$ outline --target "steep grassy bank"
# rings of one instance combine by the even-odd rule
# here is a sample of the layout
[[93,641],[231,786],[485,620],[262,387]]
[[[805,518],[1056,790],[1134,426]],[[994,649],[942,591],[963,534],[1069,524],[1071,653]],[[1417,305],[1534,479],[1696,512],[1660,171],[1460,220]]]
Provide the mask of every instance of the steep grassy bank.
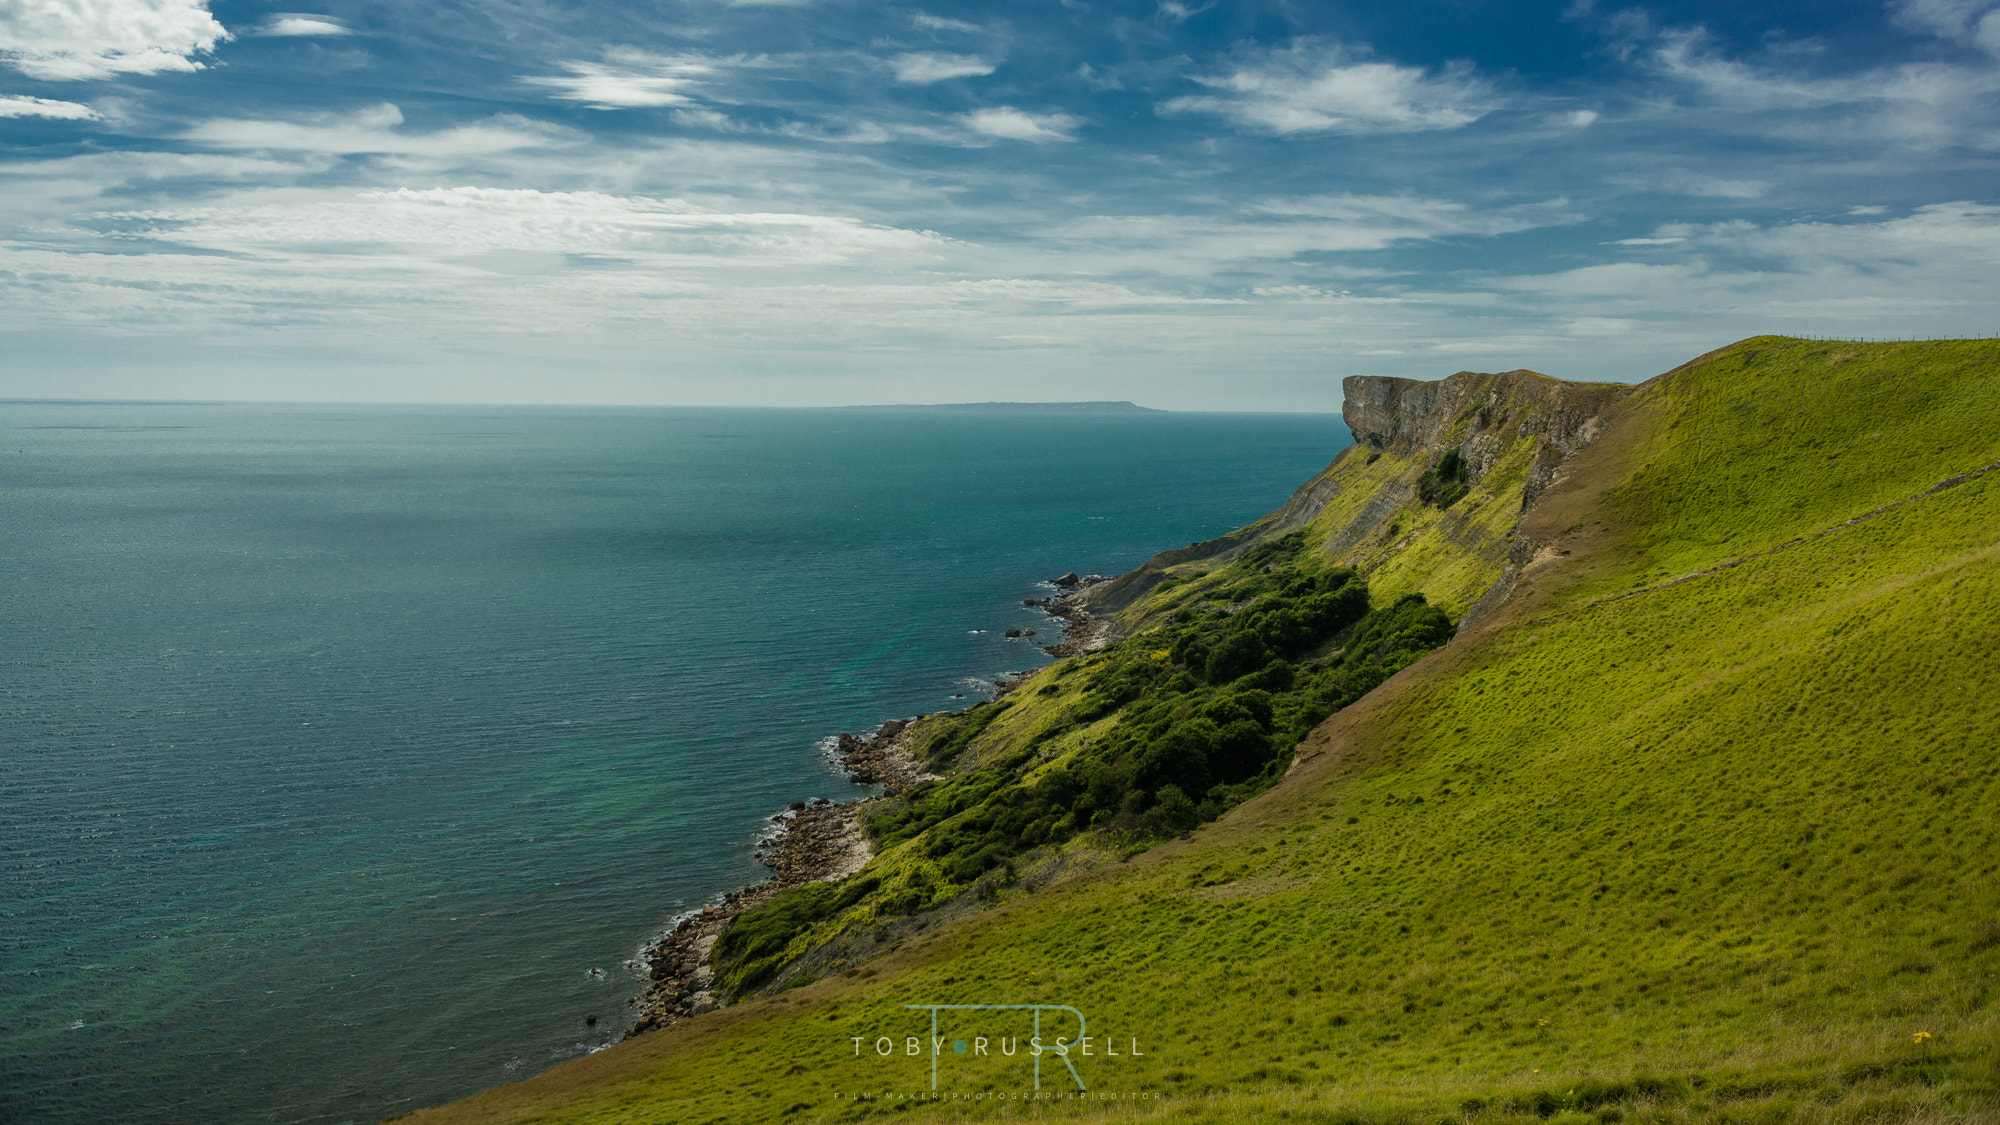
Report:
[[[838,1120],[916,1114],[1241,1120],[2000,1120],[2000,651],[2000,472],[1976,473],[2000,460],[2000,344],[1850,345],[1758,338],[1650,382],[1594,413],[1602,434],[1552,473],[1512,542],[1528,545],[1503,604],[1315,729],[1277,786],[1181,838],[901,939],[872,960],[806,986],[713,1014],[430,1115],[433,1120],[667,1121]],[[932,1058],[899,1049],[930,1026],[910,1003],[1051,1003],[1078,1007],[1121,1054],[1071,1058],[1094,1094],[1159,1095],[1135,1100],[926,1100]],[[1401,456],[1388,508],[1338,489],[1296,527],[1327,536],[1297,564],[1325,575],[1354,562],[1346,530],[1409,520],[1364,577],[1378,609],[1424,578],[1421,523],[1492,490],[1493,469],[1439,472],[1444,451],[1385,435],[1384,449],[1344,456],[1369,471]],[[1025,1056],[953,1052],[952,1040],[1026,1035],[1025,1016],[946,1012],[939,1088],[957,1094],[1027,1090]],[[1173,561],[1128,608],[1135,632],[1174,621],[1165,599],[1194,595],[1224,569],[1212,559]],[[1460,550],[1436,572],[1448,583],[1477,564],[1498,577],[1513,556]],[[1445,508],[1415,495],[1424,473],[1467,489]],[[991,764],[1027,745],[1001,740],[960,751]],[[1043,1091],[1075,1089],[1063,1067],[1045,1059]],[[1086,661],[1045,681],[1085,683]],[[1023,702],[1087,697],[1070,686]]]
[[871,807],[864,823],[875,852],[869,865],[839,886],[817,884],[789,889],[734,921],[715,946],[713,966],[726,999],[798,984],[846,966],[931,924],[1026,892],[1056,875],[1141,850],[1208,822],[1277,782],[1291,762],[1294,748],[1316,725],[1453,636],[1453,621],[1415,592],[1371,609],[1368,584],[1348,568],[1326,566],[1300,531],[1257,544],[1180,592],[1172,579],[1154,594],[1162,621],[1106,650],[1049,667],[1002,699],[919,721],[907,736],[926,767],[943,775]]

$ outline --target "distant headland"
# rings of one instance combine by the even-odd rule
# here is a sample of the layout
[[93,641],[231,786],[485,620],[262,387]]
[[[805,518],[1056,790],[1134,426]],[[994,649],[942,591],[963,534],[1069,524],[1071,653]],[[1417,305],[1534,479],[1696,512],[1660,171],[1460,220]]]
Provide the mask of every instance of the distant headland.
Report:
[[1169,411],[1139,406],[1129,401],[1085,401],[1081,402],[994,402],[927,404],[891,404],[848,406],[839,409],[860,410],[940,410],[975,412],[1050,413],[1165,413]]

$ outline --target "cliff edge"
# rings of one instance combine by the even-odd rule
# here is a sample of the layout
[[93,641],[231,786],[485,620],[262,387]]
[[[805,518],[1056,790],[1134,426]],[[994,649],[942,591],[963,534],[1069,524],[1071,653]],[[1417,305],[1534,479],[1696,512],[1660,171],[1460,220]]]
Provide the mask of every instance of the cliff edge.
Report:
[[1499,603],[1536,547],[1515,539],[1520,519],[1563,474],[1568,461],[1602,434],[1605,412],[1633,389],[1625,384],[1565,382],[1526,369],[1499,373],[1460,372],[1435,382],[1370,375],[1343,379],[1342,415],[1355,440],[1326,469],[1299,487],[1279,510],[1229,535],[1156,555],[1131,572],[1086,592],[1090,608],[1113,619],[1115,636],[1131,635],[1154,622],[1146,595],[1167,580],[1196,578],[1265,541],[1303,529],[1330,562],[1360,570],[1378,596],[1392,598],[1419,590],[1456,619],[1472,620]]

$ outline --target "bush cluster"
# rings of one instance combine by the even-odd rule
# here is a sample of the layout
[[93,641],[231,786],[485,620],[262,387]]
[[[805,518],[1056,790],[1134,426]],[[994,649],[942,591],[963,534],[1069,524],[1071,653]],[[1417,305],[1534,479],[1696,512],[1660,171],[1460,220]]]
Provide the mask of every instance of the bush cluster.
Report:
[[[1452,620],[1417,593],[1372,610],[1366,582],[1351,570],[1326,566],[1310,550],[1302,532],[1251,548],[1197,590],[1166,625],[1051,673],[1058,678],[1031,705],[1054,711],[1023,749],[964,773],[913,787],[866,823],[879,851],[916,839],[938,878],[920,868],[888,889],[875,879],[791,888],[734,920],[714,948],[715,979],[731,995],[759,986],[783,966],[785,951],[801,933],[872,895],[878,915],[911,914],[950,898],[994,870],[1011,882],[1013,856],[1094,830],[1140,845],[1191,830],[1276,782],[1298,742],[1321,721],[1451,637]],[[933,719],[921,752],[935,769],[947,768],[1004,713],[1022,704],[1010,698]],[[1117,718],[1060,766],[1033,773],[1047,740],[1111,715]]]
[[785,964],[784,952],[794,938],[822,920],[841,912],[880,888],[880,879],[871,877],[841,883],[814,883],[779,891],[769,902],[739,915],[716,941],[711,962],[717,982],[732,995],[760,985]]
[[[1301,532],[1254,547],[1230,565],[1199,607],[1182,608],[1167,627],[1129,640],[1097,657],[1080,674],[1086,677],[1082,695],[1043,727],[1042,738],[1116,714],[1119,721],[1067,763],[1030,781],[1020,775],[1037,756],[1037,745],[968,774],[917,787],[867,826],[882,849],[929,832],[923,850],[953,884],[967,884],[1024,851],[1100,827],[1129,840],[1160,838],[1187,831],[1276,781],[1297,743],[1323,719],[1452,636],[1452,621],[1418,594],[1370,611],[1366,582],[1348,569],[1318,566]],[[935,764],[950,760],[1009,703],[977,707],[926,749]]]
[[1469,492],[1469,468],[1456,447],[1449,450],[1429,469],[1417,481],[1417,494],[1421,500],[1441,509],[1450,507]]

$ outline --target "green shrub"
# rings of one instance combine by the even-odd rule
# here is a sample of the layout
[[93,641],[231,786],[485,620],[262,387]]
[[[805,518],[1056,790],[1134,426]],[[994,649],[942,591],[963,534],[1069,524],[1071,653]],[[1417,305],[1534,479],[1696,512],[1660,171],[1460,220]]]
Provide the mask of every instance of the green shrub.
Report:
[[1469,471],[1457,448],[1450,449],[1429,469],[1417,481],[1417,494],[1422,501],[1439,508],[1448,508],[1469,492]]

